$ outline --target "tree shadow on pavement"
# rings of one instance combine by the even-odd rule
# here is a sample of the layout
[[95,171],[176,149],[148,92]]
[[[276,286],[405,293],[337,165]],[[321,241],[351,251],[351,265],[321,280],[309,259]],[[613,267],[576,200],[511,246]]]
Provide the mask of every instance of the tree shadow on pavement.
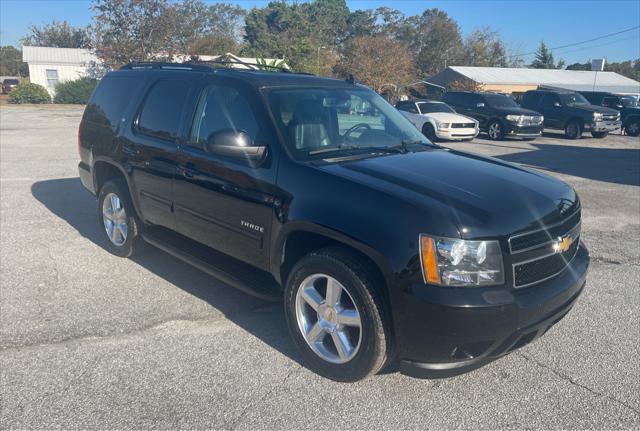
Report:
[[549,144],[540,144],[532,143],[534,150],[496,156],[503,160],[555,172],[598,181],[627,185],[640,186],[640,149],[628,149]]
[[[198,298],[205,301],[224,314],[226,318],[265,343],[298,363],[302,364],[302,360],[289,336],[281,303],[266,302],[248,295],[223,283],[174,257],[154,247],[149,246],[142,255],[132,258],[133,261],[177,287]],[[31,191],[33,196],[54,214],[65,221],[83,236],[103,248],[107,245],[97,222],[97,206],[95,198],[86,191],[78,178],[64,178],[37,182],[32,185]]]

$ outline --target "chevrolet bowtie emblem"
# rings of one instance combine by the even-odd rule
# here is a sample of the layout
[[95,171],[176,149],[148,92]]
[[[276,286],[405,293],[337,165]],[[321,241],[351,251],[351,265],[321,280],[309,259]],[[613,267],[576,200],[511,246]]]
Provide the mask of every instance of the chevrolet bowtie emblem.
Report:
[[574,240],[571,236],[568,235],[564,237],[559,237],[557,241],[554,245],[554,251],[557,253],[563,253],[567,251],[568,251]]

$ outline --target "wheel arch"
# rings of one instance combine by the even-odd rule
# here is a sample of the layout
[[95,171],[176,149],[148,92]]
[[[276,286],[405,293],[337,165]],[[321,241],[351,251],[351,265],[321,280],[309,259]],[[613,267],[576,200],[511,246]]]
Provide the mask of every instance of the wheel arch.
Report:
[[92,173],[94,188],[96,192],[96,196],[100,194],[100,189],[108,180],[116,178],[122,179],[125,184],[126,184],[130,199],[138,216],[140,215],[138,204],[136,197],[132,190],[129,178],[124,169],[118,164],[109,159],[98,158],[94,160],[92,168]]

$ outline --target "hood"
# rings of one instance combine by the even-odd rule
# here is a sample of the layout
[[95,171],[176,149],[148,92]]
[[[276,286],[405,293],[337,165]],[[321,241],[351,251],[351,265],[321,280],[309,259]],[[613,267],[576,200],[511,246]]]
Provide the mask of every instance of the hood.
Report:
[[459,114],[455,113],[435,112],[437,113],[433,113],[419,114],[422,116],[428,118],[432,118],[440,122],[453,123],[470,123],[468,122],[476,123],[476,120],[470,118]]
[[[425,229],[429,230],[430,218],[435,217],[446,219],[461,238],[505,237],[515,232],[536,227],[540,222],[551,223],[564,218],[567,213],[579,205],[577,196],[572,188],[560,181],[543,174],[495,159],[444,149],[436,149],[419,152],[376,157],[320,166],[318,168],[334,175],[338,175],[404,200],[412,202],[424,212]],[[396,223],[403,220],[389,220]]]
[[612,115],[617,115],[618,111],[614,109],[597,105],[592,105],[581,104],[577,105],[564,105],[564,107],[572,110],[575,112],[579,111],[592,113],[595,112]]
[[536,111],[520,107],[510,107],[506,108],[491,108],[495,111],[504,115],[522,115],[537,116],[541,116],[542,114]]

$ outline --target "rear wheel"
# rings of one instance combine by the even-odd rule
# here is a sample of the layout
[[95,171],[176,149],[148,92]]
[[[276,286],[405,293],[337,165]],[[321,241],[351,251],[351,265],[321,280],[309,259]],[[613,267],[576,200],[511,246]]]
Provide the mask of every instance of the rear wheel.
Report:
[[430,123],[425,123],[422,128],[422,132],[424,136],[432,142],[435,142],[437,138],[436,137],[435,130],[432,124]]
[[100,190],[98,197],[99,221],[102,228],[101,231],[106,240],[106,248],[112,253],[121,257],[129,257],[140,251],[143,247],[143,242],[139,235],[139,224],[125,184],[120,180],[112,180],[106,182]]
[[625,126],[625,131],[627,135],[634,137],[636,137],[640,135],[640,121],[638,120],[634,120],[630,122]]
[[570,139],[580,139],[582,134],[582,125],[579,121],[575,120],[571,120],[566,126],[565,129],[565,136]]
[[592,137],[595,138],[600,139],[605,138],[608,134],[608,132],[591,132]]
[[503,127],[501,122],[497,120],[493,120],[489,125],[487,131],[489,137],[493,140],[502,140],[504,137],[504,132]]
[[296,264],[289,277],[285,291],[285,310],[289,330],[295,343],[310,369],[323,376],[336,381],[356,381],[378,372],[385,364],[391,352],[389,320],[386,316],[383,302],[380,293],[380,282],[371,266],[356,254],[339,247],[320,250],[307,255]]

